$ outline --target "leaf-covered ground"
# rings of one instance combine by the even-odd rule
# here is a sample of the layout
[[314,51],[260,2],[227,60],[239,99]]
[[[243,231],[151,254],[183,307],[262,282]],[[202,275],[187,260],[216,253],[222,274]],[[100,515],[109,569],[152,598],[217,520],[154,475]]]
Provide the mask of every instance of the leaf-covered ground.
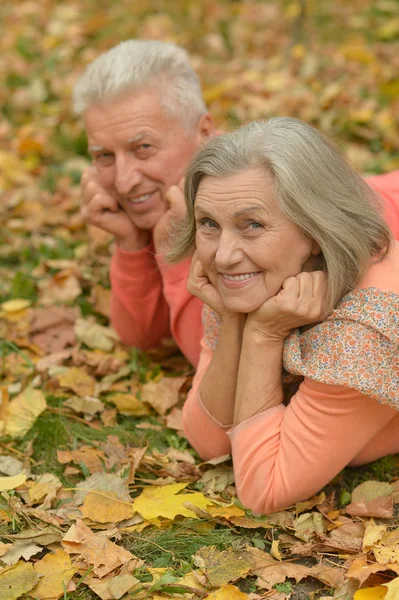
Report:
[[361,469],[346,470],[316,498],[269,517],[258,518],[245,511],[236,498],[229,458],[202,464],[181,434],[181,407],[193,372],[170,343],[149,357],[121,345],[109,327],[109,262],[113,243],[105,234],[85,227],[79,215],[79,177],[88,162],[84,132],[71,110],[71,89],[85,65],[103,51],[129,36],[173,41],[186,47],[202,80],[207,101],[219,127],[226,129],[255,118],[271,115],[293,115],[316,125],[337,140],[361,172],[383,172],[399,168],[399,12],[397,0],[250,1],[176,0],[33,2],[5,2],[0,8],[2,51],[0,55],[0,98],[4,117],[0,125],[0,428],[0,599],[139,599],[143,598],[312,600],[318,598],[392,600],[399,597],[399,526],[395,504],[399,499],[398,458],[390,457]]

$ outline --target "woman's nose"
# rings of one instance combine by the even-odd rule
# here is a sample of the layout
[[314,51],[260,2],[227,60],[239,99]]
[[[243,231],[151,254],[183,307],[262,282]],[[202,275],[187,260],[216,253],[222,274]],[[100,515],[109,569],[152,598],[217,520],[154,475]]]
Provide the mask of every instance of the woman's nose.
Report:
[[240,246],[240,242],[237,235],[232,232],[226,231],[221,234],[219,240],[219,244],[216,253],[215,260],[216,264],[219,269],[227,269],[230,267],[235,265],[241,261],[243,257],[243,252]]

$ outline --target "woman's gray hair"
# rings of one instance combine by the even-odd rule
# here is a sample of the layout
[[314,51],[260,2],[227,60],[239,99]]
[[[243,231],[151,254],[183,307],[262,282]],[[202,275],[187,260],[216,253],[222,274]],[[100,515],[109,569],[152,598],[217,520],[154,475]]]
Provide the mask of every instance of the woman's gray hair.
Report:
[[263,121],[255,121],[233,132],[213,138],[194,156],[187,170],[185,182],[185,194],[187,209],[187,220],[176,239],[168,260],[175,262],[194,251],[196,229],[194,213],[195,200],[199,185],[204,176],[227,177],[247,169],[263,166],[274,178],[276,201],[288,218],[319,244],[323,259],[323,267],[328,273],[329,309],[336,306],[346,293],[354,289],[364,276],[372,259],[381,259],[388,254],[391,244],[391,233],[380,213],[378,197],[362,178],[347,163],[336,147],[318,130],[294,118],[281,117]]
[[192,68],[185,50],[171,43],[148,40],[129,40],[119,44],[101,55],[88,66],[74,88],[73,97],[74,110],[77,114],[81,114],[94,103],[107,101],[126,93],[140,91],[149,87],[159,88],[162,105],[174,116],[179,119],[188,130],[192,129],[207,110],[202,95],[199,78]]

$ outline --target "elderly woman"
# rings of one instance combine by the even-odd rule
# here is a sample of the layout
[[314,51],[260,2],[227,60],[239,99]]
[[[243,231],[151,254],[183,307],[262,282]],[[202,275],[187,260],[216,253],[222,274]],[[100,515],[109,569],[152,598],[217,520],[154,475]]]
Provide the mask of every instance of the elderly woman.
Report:
[[195,157],[188,170],[185,186],[188,222],[170,257],[175,260],[195,250],[189,282],[190,291],[204,301],[204,336],[199,367],[184,409],[184,425],[187,438],[204,460],[232,452],[238,495],[242,503],[257,513],[269,513],[311,496],[331,480],[344,466],[362,464],[399,451],[399,244],[391,239],[390,231],[380,215],[374,192],[348,165],[327,139],[313,128],[293,118],[275,118],[265,122],[256,122],[210,141]]

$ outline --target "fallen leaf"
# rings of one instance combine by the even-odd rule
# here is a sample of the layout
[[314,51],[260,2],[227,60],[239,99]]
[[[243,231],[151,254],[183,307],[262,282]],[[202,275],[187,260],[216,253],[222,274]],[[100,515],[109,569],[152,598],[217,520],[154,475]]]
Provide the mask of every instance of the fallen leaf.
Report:
[[31,301],[24,299],[14,299],[5,302],[1,304],[1,308],[4,312],[9,313],[14,313],[19,312],[27,308],[31,305]]
[[[385,587],[377,586],[372,588],[367,588],[360,590],[356,591],[354,595],[353,600],[382,600],[386,598],[387,591]],[[394,600],[394,598],[391,599]]]
[[13,437],[22,437],[31,429],[37,418],[47,407],[46,401],[42,392],[38,390],[28,387],[11,401],[7,407],[4,433]]
[[394,513],[393,496],[381,496],[368,501],[362,501],[350,504],[345,507],[345,512],[351,516],[366,517],[392,518]]
[[32,564],[23,562],[18,562],[17,564],[6,568],[0,572],[0,598],[7,600],[16,600],[24,594],[30,592],[38,580],[38,576]]
[[380,540],[382,536],[387,530],[387,526],[382,524],[377,524],[371,519],[367,525],[364,534],[362,547],[364,552],[364,550],[368,551]]
[[144,519],[148,520],[158,517],[162,517],[173,520],[178,515],[180,515],[192,518],[198,518],[195,514],[184,506],[185,501],[205,510],[209,503],[209,499],[199,492],[188,493],[184,494],[177,494],[187,486],[187,484],[174,483],[176,484],[166,485],[161,487],[157,486],[147,487],[143,491],[133,502],[133,507]]
[[32,487],[30,487],[28,493],[31,504],[36,504],[40,502],[44,499],[46,499],[46,504],[45,508],[49,508],[53,499],[55,499],[57,491],[62,487],[61,481],[53,474],[49,473],[45,473],[38,478]]
[[375,481],[366,481],[355,488],[352,493],[352,503],[368,502],[376,498],[389,496],[394,492],[394,487],[390,484],[385,482]]
[[104,523],[117,523],[121,521],[126,520],[132,517],[135,511],[132,504],[117,498],[115,492],[106,492],[108,493],[94,491],[89,493],[84,497],[83,505],[81,510],[84,517],[91,519],[93,522]]
[[72,565],[69,555],[64,551],[60,549],[51,554],[48,554],[39,561],[35,563],[34,568],[39,577],[41,578],[32,592],[35,599],[40,600],[57,600],[64,595],[65,586],[69,583],[76,571]]
[[94,394],[96,383],[94,379],[83,369],[75,367],[73,367],[58,375],[57,379],[61,387],[73,390],[79,397],[90,396]]
[[156,412],[162,416],[179,401],[179,392],[186,380],[184,377],[168,378],[163,377],[159,382],[151,381],[143,385],[141,392],[141,399],[152,406]]
[[388,591],[385,597],[385,600],[397,600],[399,595],[399,576],[388,583],[384,583],[381,585],[385,587],[389,590]]
[[92,417],[99,412],[103,411],[105,407],[104,403],[98,399],[93,397],[87,396],[81,397],[75,396],[68,399],[64,402],[64,407],[70,408],[77,413],[81,413],[88,416]]
[[34,543],[30,540],[17,540],[9,550],[3,555],[1,560],[5,563],[10,566],[16,564],[22,557],[27,561],[33,556],[40,552],[42,552],[43,548]]
[[74,501],[77,506],[82,504],[86,495],[92,491],[98,491],[103,492],[106,494],[110,492],[114,493],[116,497],[127,502],[131,502],[127,481],[116,475],[111,473],[98,472],[93,474],[84,481],[79,482],[76,487],[76,491]]
[[132,591],[136,586],[140,584],[140,581],[131,574],[128,573],[101,579],[95,578],[86,578],[85,583],[93,592],[103,600],[118,600],[130,591]]
[[237,580],[249,573],[251,569],[251,562],[250,557],[247,552],[235,550],[231,548],[221,551],[214,546],[204,547],[197,551],[193,558],[194,564],[201,569],[212,587],[218,587]]
[[324,492],[321,492],[319,495],[315,496],[309,500],[302,502],[298,502],[295,506],[295,514],[298,515],[303,512],[310,510],[316,506],[317,506],[321,505],[324,501],[326,497]]
[[311,513],[304,513],[294,520],[295,535],[301,539],[307,541],[316,533],[324,533],[323,518],[321,514],[316,512]]
[[24,484],[27,479],[25,473],[19,473],[21,474],[10,477],[0,477],[0,492],[15,489],[20,486]]
[[240,591],[236,586],[230,585],[223,585],[223,586],[207,595],[205,599],[210,600],[249,600],[250,596]]
[[152,413],[148,406],[138,399],[135,395],[131,394],[115,394],[108,397],[107,400],[115,405],[120,413],[127,416],[144,416]]
[[347,572],[347,577],[351,579],[356,579],[359,583],[361,585],[368,580],[368,578],[376,573],[388,570],[393,570],[399,574],[399,564],[385,564],[371,563],[367,560],[367,556],[363,555],[353,561],[350,566]]
[[103,471],[103,463],[105,460],[105,456],[103,452],[91,446],[83,446],[76,450],[72,451],[66,450],[57,450],[57,459],[61,464],[65,464],[69,462],[73,462],[78,465],[84,464],[87,468],[89,472],[93,474],[97,472]]
[[97,284],[92,287],[91,293],[91,297],[93,302],[93,307],[95,311],[104,316],[108,318],[110,317],[111,295],[111,290],[104,288],[98,284]]
[[205,490],[207,493],[212,492],[216,493],[224,491],[228,486],[234,483],[234,472],[232,467],[225,465],[221,465],[209,470],[205,472],[199,481],[205,484]]
[[82,342],[87,346],[94,349],[99,349],[109,353],[114,348],[115,342],[119,340],[119,338],[115,331],[110,327],[105,327],[95,322],[86,319],[78,319],[75,324],[75,334],[78,340]]

